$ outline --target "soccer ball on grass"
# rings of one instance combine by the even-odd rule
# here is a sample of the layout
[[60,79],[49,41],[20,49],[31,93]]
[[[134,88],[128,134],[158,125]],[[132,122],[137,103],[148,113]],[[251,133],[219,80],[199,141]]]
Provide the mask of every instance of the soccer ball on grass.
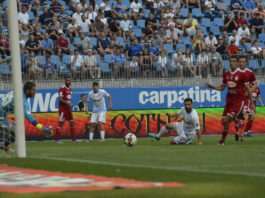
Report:
[[126,146],[130,146],[130,147],[135,145],[137,142],[137,138],[133,133],[129,133],[125,135],[124,138],[124,143]]

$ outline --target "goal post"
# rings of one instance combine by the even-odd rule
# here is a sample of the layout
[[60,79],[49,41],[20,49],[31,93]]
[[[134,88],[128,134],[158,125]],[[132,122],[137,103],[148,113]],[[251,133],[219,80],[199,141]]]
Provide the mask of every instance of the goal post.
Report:
[[21,65],[20,54],[19,37],[18,24],[17,1],[15,0],[8,0],[8,22],[9,30],[10,44],[11,56],[12,74],[12,78],[14,93],[14,99],[15,121],[16,125],[15,129],[16,137],[16,141],[17,149],[16,147],[17,157],[21,158],[25,158],[26,156],[26,146],[25,137],[24,118],[23,101],[22,78]]

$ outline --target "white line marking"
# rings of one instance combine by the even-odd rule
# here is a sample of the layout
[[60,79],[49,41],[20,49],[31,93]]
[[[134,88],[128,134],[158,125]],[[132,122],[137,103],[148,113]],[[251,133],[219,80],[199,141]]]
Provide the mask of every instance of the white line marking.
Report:
[[137,168],[146,168],[163,170],[167,170],[186,171],[192,172],[207,173],[221,174],[234,175],[250,176],[257,177],[265,177],[265,174],[261,173],[239,172],[241,171],[225,171],[219,170],[221,171],[216,170],[212,170],[198,169],[183,167],[164,167],[151,165],[131,164],[121,163],[111,162],[107,162],[91,160],[86,160],[69,158],[65,158],[47,157],[29,157],[32,159],[36,159],[53,160],[60,161],[75,162],[91,164],[105,165],[116,166],[128,167]]

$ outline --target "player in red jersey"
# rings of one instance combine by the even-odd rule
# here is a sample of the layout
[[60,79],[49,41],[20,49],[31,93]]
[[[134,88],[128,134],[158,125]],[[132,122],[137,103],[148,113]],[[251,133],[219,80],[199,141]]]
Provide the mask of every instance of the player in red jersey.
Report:
[[[246,93],[245,97],[244,108],[242,114],[240,115],[238,120],[236,120],[235,129],[236,127],[235,141],[237,142],[241,142],[243,141],[243,137],[244,125],[245,125],[244,120],[248,117],[252,120],[253,115],[252,117],[253,105],[252,98],[250,98],[246,95],[249,95]],[[251,94],[257,87],[257,83],[255,75],[253,71],[248,68],[247,69],[248,60],[246,56],[242,56],[240,57],[239,58],[239,65],[240,69],[245,75],[249,83]]]
[[72,109],[73,105],[71,102],[72,94],[72,88],[70,87],[71,83],[71,78],[69,77],[65,77],[65,85],[61,86],[59,90],[59,120],[58,125],[56,131],[55,139],[55,143],[63,143],[59,141],[59,139],[61,134],[61,130],[63,126],[65,121],[69,121],[70,123],[70,129],[72,140],[75,144],[76,143],[75,130],[74,125],[74,121],[72,113]]
[[218,143],[220,145],[224,145],[229,129],[230,123],[233,121],[237,119],[237,118],[243,110],[245,97],[245,90],[247,90],[250,96],[250,89],[246,78],[244,73],[239,70],[238,65],[238,61],[236,56],[231,56],[230,59],[230,67],[231,69],[225,72],[224,71],[222,83],[220,86],[215,86],[208,83],[205,83],[206,87],[214,89],[220,91],[222,91],[227,87],[226,105],[223,114],[222,120],[222,124],[224,128],[221,139]]
[[255,87],[257,88],[254,90],[252,90],[252,99],[253,105],[252,103],[251,113],[248,118],[247,124],[246,124],[244,136],[247,137],[251,137],[253,136],[252,133],[251,129],[255,118],[256,108],[256,100],[258,100],[260,104],[260,106],[264,106],[260,93],[260,91],[259,87]]

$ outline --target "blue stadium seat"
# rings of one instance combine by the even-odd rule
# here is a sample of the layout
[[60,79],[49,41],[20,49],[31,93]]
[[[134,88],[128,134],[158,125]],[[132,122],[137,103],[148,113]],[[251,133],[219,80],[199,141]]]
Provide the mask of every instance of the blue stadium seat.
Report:
[[135,35],[135,36],[139,38],[142,37],[142,30],[139,28],[133,28],[133,32]]
[[222,18],[214,18],[213,24],[220,27],[224,27],[224,22]]
[[168,71],[174,72],[176,69],[172,67],[172,61],[169,57],[167,61],[167,67]]
[[144,17],[147,18],[150,12],[150,10],[149,9],[145,9],[144,12]]
[[102,62],[101,58],[99,54],[95,54],[94,56],[95,56],[98,63]]
[[74,37],[74,44],[76,44],[80,42],[81,40],[81,38],[79,37]]
[[41,10],[37,12],[37,15],[38,17],[43,14],[43,11]]
[[249,64],[250,69],[254,70],[258,70],[259,68],[258,61],[256,59],[252,59],[248,61],[248,66]]
[[190,37],[188,36],[184,37],[182,37],[181,40],[182,43],[186,45],[191,45]]
[[245,47],[246,45],[247,50],[251,50],[252,45],[250,44],[252,43],[245,43]]
[[122,37],[118,37],[116,38],[119,43],[122,47],[126,47],[125,46],[124,38]]
[[260,35],[259,33],[259,41],[261,42],[265,42],[265,33],[261,33]]
[[184,44],[178,44],[176,45],[177,51],[180,47],[184,53],[186,49],[186,45]]
[[212,32],[217,36],[221,35],[220,28],[217,26],[212,25],[211,27],[210,25],[210,32]]
[[163,44],[163,47],[167,49],[167,51],[169,54],[173,54],[174,53],[173,46],[172,44]]
[[99,67],[100,67],[102,72],[105,73],[110,73],[111,71],[110,67],[109,69],[109,64],[105,62],[101,62],[99,65]]
[[145,28],[145,20],[141,19],[137,21],[137,27],[141,28]]
[[225,60],[223,61],[224,65],[224,69],[225,71],[230,69],[230,65],[229,60]]
[[46,61],[44,57],[44,56],[39,55],[35,57],[40,63],[42,67],[44,65]]
[[201,26],[200,28],[204,36],[208,36],[209,32],[208,32],[206,27],[205,26]]
[[64,55],[62,59],[62,63],[67,65],[68,66],[72,65],[71,64],[71,56],[69,55]]
[[189,12],[190,11],[186,8],[181,8],[179,11],[179,12],[182,16],[182,18],[187,18],[187,16]]
[[202,18],[201,21],[201,26],[210,27],[212,24],[210,19],[208,18]]
[[204,14],[202,13],[200,8],[193,8],[192,11],[192,15],[196,18],[200,18],[204,17]]
[[29,18],[29,20],[35,20],[35,17],[33,12],[31,11],[28,12]]
[[104,62],[111,63],[112,59],[112,55],[110,54],[105,54],[104,57]]
[[265,46],[264,42],[259,42],[258,47],[264,48]]
[[91,42],[93,46],[93,47],[97,47],[97,38],[95,37],[90,37]]
[[9,64],[3,63],[1,64],[0,65],[0,74],[3,75],[10,75],[11,73],[11,68]]

